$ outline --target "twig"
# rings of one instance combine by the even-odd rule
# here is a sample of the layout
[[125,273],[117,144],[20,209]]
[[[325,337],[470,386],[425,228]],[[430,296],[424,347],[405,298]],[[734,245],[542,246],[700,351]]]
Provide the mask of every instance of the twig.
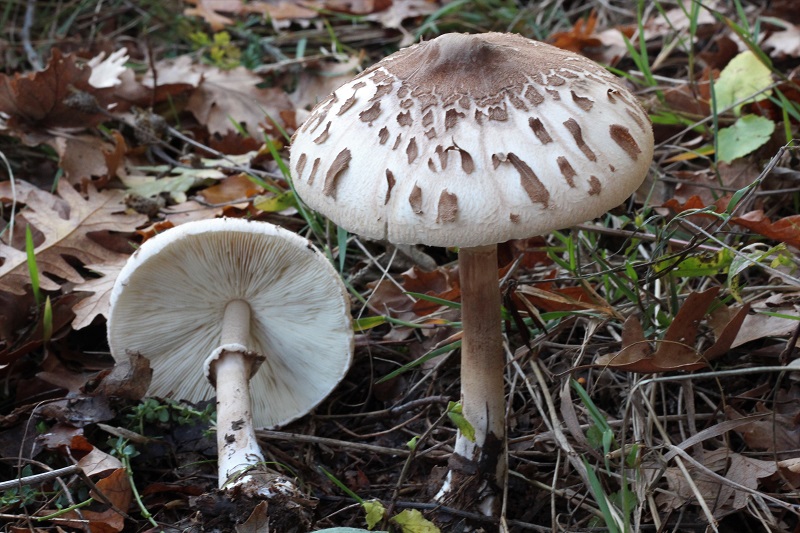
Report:
[[[412,452],[407,450],[371,445],[309,435],[286,433],[269,430],[257,430],[256,435],[261,438],[294,442],[301,442],[328,446],[360,451],[364,451],[379,454],[406,457]],[[426,450],[417,455],[425,455],[430,450]]]
[[[597,233],[610,236],[623,237],[630,239],[636,239],[649,242],[654,242],[663,241],[662,237],[653,234],[640,231],[611,228],[590,224],[579,224],[573,227],[583,231]],[[671,238],[666,240],[672,246],[683,249],[689,248],[713,252],[718,252],[721,248],[702,244],[696,244],[688,241]]]
[[66,467],[50,471],[14,479],[8,481],[0,482],[0,491],[3,491],[19,487],[43,483],[64,476],[81,473],[82,469],[76,465]]
[[[467,519],[472,521],[481,522],[487,524],[498,524],[499,520],[482,514],[469,512],[433,503],[426,503],[402,501],[398,501],[395,506],[399,508],[416,509],[423,511],[436,511]],[[515,520],[507,520],[508,524],[524,530],[538,531],[544,533],[549,533],[553,531],[552,528],[537,525]],[[319,497],[322,500],[339,502],[346,501],[352,501],[348,497],[323,495]]]
[[[426,441],[433,431],[448,415],[446,409],[437,420],[432,423],[420,437],[414,447],[410,448],[410,452],[398,477],[387,508],[386,516],[391,516],[395,506],[409,468],[416,454],[416,450]],[[387,525],[384,521],[384,527]]]
[[351,419],[355,417],[380,417],[397,416],[404,413],[409,410],[433,404],[447,405],[450,400],[448,396],[431,396],[429,397],[420,398],[390,408],[362,413],[322,415],[317,415],[318,418],[325,419],[346,418]]
[[34,22],[34,17],[36,4],[36,0],[27,0],[23,26],[21,32],[23,47],[26,53],[29,62],[34,69],[38,71],[42,70],[43,65],[39,56],[32,45],[31,40],[31,28]]

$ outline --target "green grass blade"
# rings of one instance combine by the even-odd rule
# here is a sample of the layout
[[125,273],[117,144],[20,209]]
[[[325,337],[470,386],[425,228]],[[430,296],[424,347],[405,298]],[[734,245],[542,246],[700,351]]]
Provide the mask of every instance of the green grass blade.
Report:
[[43,303],[40,288],[40,280],[38,267],[35,256],[33,238],[30,225],[26,225],[26,244],[27,264],[35,302],[39,305]]

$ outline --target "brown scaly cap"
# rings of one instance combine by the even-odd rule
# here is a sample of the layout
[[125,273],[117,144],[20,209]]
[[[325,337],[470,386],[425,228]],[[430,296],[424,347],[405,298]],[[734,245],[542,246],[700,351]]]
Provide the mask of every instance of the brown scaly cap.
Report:
[[653,136],[649,117],[630,92],[604,68],[581,56],[513,34],[490,33],[481,35],[450,34],[398,51],[365,71],[319,103],[293,139],[291,166],[296,190],[306,203],[349,231],[398,243],[420,243],[443,246],[476,246],[545,233],[594,218],[619,204],[642,183],[652,158]]

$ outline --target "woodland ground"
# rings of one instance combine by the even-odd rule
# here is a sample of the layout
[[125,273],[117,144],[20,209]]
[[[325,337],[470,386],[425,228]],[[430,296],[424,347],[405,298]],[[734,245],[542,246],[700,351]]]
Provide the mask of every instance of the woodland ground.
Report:
[[[259,432],[270,461],[317,500],[312,529],[366,526],[366,501],[380,501],[376,530],[427,531],[461,531],[465,523],[494,532],[502,526],[470,511],[457,513],[430,503],[453,443],[456,428],[446,415],[448,402],[459,398],[459,291],[455,251],[428,247],[398,248],[345,234],[317,216],[322,233],[311,232],[284,177],[288,140],[314,102],[373,62],[408,44],[446,32],[512,31],[584,54],[623,77],[652,117],[657,151],[646,183],[628,202],[601,219],[549,235],[507,243],[500,248],[509,361],[507,371],[509,479],[503,521],[509,531],[800,531],[800,385],[797,372],[800,223],[800,160],[793,143],[800,125],[800,11],[793,0],[676,2],[460,0],[165,1],[5,0],[0,12],[0,217],[0,482],[0,521],[3,531],[232,531],[245,512],[215,501],[216,469],[211,407],[143,396],[143,369],[121,377],[107,373],[113,364],[106,342],[105,317],[112,280],[136,245],[157,233],[190,220],[229,216],[273,222],[310,238],[329,255],[352,292],[357,341],[354,365],[344,381],[313,413],[280,430]],[[167,132],[166,125],[197,141],[193,145]],[[61,475],[30,479],[57,469]],[[239,532],[260,530],[250,523]]]

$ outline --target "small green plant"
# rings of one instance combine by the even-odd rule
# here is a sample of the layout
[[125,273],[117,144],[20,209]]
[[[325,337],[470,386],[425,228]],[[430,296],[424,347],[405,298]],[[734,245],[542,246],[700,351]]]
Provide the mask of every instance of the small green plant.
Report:
[[38,266],[35,255],[35,246],[33,241],[33,237],[30,225],[26,225],[26,238],[25,242],[26,248],[27,264],[34,298],[37,305],[43,305],[42,319],[43,339],[45,343],[49,342],[52,336],[53,328],[53,317],[51,301],[49,296],[43,297],[40,287],[40,279]]
[[[5,491],[0,495],[0,507],[13,506],[23,506],[31,504],[35,501],[40,494],[36,489],[28,485],[21,486],[12,488]],[[30,466],[24,466],[20,473],[20,477],[25,477],[34,475]]]
[[140,515],[155,527],[160,528],[147,508],[142,500],[134,481],[133,472],[131,465],[131,459],[140,454],[133,445],[126,439],[119,437],[110,439],[109,443],[112,449],[111,454],[119,458],[125,470],[130,486],[131,490],[140,510]]
[[213,405],[209,404],[201,411],[192,408],[186,404],[170,400],[164,400],[153,398],[146,398],[134,407],[132,412],[126,415],[132,426],[140,433],[144,433],[144,424],[166,424],[173,422],[183,425],[197,422],[210,423],[214,415]]
[[218,32],[210,35],[202,31],[197,31],[189,34],[189,39],[195,49],[204,52],[204,60],[210,64],[223,69],[231,69],[241,65],[241,50],[232,42],[230,34],[226,31]]

